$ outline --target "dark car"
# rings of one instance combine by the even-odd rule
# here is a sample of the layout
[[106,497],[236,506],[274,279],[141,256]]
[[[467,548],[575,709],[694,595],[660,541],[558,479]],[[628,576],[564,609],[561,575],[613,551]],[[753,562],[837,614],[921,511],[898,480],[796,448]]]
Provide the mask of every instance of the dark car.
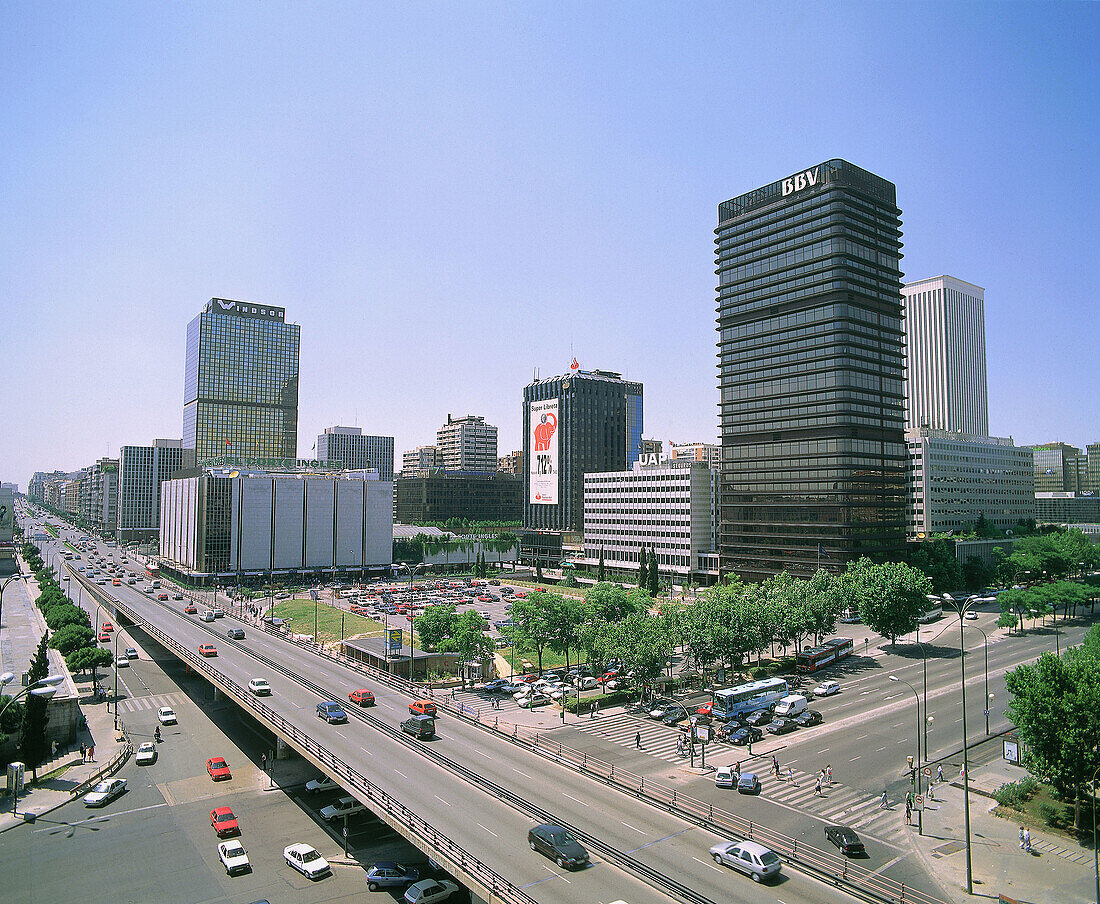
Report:
[[752,713],[744,719],[745,724],[758,727],[768,724],[772,719],[772,712],[766,708]]
[[677,726],[680,722],[685,720],[687,717],[683,709],[677,706],[670,709],[667,712],[660,720],[664,724],[670,726]]
[[799,727],[807,727],[818,724],[822,722],[822,716],[820,712],[811,710],[807,710],[793,718]]
[[785,734],[796,730],[799,726],[793,718],[779,718],[774,720],[765,727],[769,733],[777,735]]
[[531,849],[543,854],[553,861],[561,868],[580,869],[589,862],[589,854],[568,829],[561,826],[550,824],[543,824],[529,830],[528,839]]
[[242,628],[237,627],[233,627],[227,630],[227,636],[232,639],[240,640],[245,638],[245,633]]
[[843,854],[849,856],[866,853],[864,845],[854,830],[846,826],[833,825],[823,828],[826,839],[838,847]]
[[376,862],[368,872],[366,878],[368,890],[373,892],[383,888],[393,887],[404,888],[420,879],[419,869],[404,866],[398,863],[390,861]]
[[737,781],[736,789],[738,793],[747,794],[757,794],[761,791],[761,786],[758,778],[755,773],[749,772],[742,772]]
[[421,715],[414,715],[400,724],[403,731],[421,740],[430,740],[435,737],[435,729],[434,731],[435,720],[432,716],[420,714]]
[[325,701],[317,704],[316,710],[318,717],[325,719],[328,723],[344,723],[349,720],[346,713],[339,704],[333,701]]
[[746,726],[737,730],[731,734],[729,740],[731,744],[740,745],[745,745],[751,742],[755,742],[762,739],[762,731],[758,728],[751,726]]

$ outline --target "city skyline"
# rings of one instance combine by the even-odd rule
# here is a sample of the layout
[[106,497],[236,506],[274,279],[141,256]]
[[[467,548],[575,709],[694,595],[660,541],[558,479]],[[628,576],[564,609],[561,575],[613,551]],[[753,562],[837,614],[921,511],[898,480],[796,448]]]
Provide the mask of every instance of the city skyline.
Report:
[[[129,446],[180,435],[186,325],[212,296],[285,308],[303,328],[297,441],[304,452],[326,425],[345,424],[395,438],[396,453],[431,443],[446,412],[476,413],[498,427],[500,454],[523,447],[523,386],[566,370],[575,356],[585,370],[609,369],[646,386],[646,436],[680,442],[715,442],[718,435],[713,336],[714,262],[707,252],[716,205],[744,191],[834,156],[854,161],[897,184],[905,283],[949,273],[986,288],[990,433],[1024,444],[1060,441],[1083,447],[1097,439],[1097,407],[1089,386],[1098,371],[1081,328],[1094,278],[1095,125],[1090,94],[1098,71],[1091,52],[1100,15],[1092,6],[945,6],[829,4],[838,16],[818,16],[805,7],[742,9],[634,4],[362,10],[228,9],[209,3],[169,11],[110,4],[60,15],[29,5],[8,7],[2,37],[9,89],[0,108],[11,144],[0,193],[11,224],[0,244],[0,266],[7,276],[7,412],[16,421],[0,441],[0,473],[24,492],[34,470],[75,470]],[[843,110],[822,98],[844,96]]]

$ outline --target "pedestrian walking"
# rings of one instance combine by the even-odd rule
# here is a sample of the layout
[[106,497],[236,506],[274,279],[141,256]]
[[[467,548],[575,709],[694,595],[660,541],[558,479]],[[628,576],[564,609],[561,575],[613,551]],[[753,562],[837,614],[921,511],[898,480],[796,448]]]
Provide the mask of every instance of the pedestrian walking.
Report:
[[905,797],[905,806],[911,809],[913,805],[912,791],[907,791]]
[[779,764],[776,756],[774,754],[771,756],[772,768],[778,778],[779,772]]
[[911,821],[912,809],[910,801],[907,796],[905,807],[905,815],[906,825],[912,825]]
[[938,765],[937,770],[936,781],[942,783],[944,779],[943,778],[943,770],[942,765]]
[[599,707],[599,702],[595,700],[594,707],[594,714],[597,718],[598,717]]
[[1021,850],[1024,850],[1025,845],[1024,838],[1024,833],[1025,831],[1024,826],[1021,825],[1019,829],[1019,846]]
[[794,777],[793,768],[788,767],[787,774],[787,784],[797,785]]
[[91,762],[95,762],[94,757],[94,750],[95,750],[94,746],[88,746],[88,760]]
[[935,783],[930,781],[928,788],[928,796],[929,800],[935,800],[934,791]]
[[635,741],[636,749],[640,749],[641,743],[641,736],[640,731],[636,733]]
[[822,791],[822,778],[819,774],[815,784],[814,794],[821,796],[823,796]]
[[880,809],[889,809],[888,794],[884,789],[880,802]]
[[1031,851],[1031,843],[1030,832],[1029,828],[1025,827],[1024,830],[1024,848],[1025,852],[1030,853]]
[[831,764],[827,764],[825,772],[826,776],[826,780],[829,784],[833,784]]
[[86,748],[83,742],[80,742],[79,746],[79,750],[81,757],[81,761],[83,764],[86,760]]

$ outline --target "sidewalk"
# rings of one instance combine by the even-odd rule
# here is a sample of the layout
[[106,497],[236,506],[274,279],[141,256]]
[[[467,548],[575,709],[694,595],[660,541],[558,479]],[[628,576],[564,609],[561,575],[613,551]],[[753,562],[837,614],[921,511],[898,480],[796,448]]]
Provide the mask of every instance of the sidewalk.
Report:
[[973,897],[966,895],[966,835],[964,823],[962,781],[957,777],[949,784],[936,784],[936,800],[924,802],[924,836],[918,836],[914,818],[912,841],[929,874],[936,877],[951,901],[998,900],[999,894],[1023,904],[1094,904],[1093,853],[1058,836],[1045,835],[1041,827],[1030,825],[1032,848],[1030,856],[1019,848],[1019,822],[992,815],[996,804],[990,794],[1004,783],[1019,780],[1026,772],[1000,759],[986,766],[972,767],[970,783],[970,826]]

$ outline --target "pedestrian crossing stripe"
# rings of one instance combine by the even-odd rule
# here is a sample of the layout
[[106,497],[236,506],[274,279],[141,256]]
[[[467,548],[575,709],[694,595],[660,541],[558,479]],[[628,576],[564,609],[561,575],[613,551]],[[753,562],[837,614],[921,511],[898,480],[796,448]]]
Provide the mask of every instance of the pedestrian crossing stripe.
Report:
[[136,712],[157,709],[182,702],[184,695],[179,693],[161,695],[149,695],[141,697],[130,698],[119,703],[120,709],[130,712]]

